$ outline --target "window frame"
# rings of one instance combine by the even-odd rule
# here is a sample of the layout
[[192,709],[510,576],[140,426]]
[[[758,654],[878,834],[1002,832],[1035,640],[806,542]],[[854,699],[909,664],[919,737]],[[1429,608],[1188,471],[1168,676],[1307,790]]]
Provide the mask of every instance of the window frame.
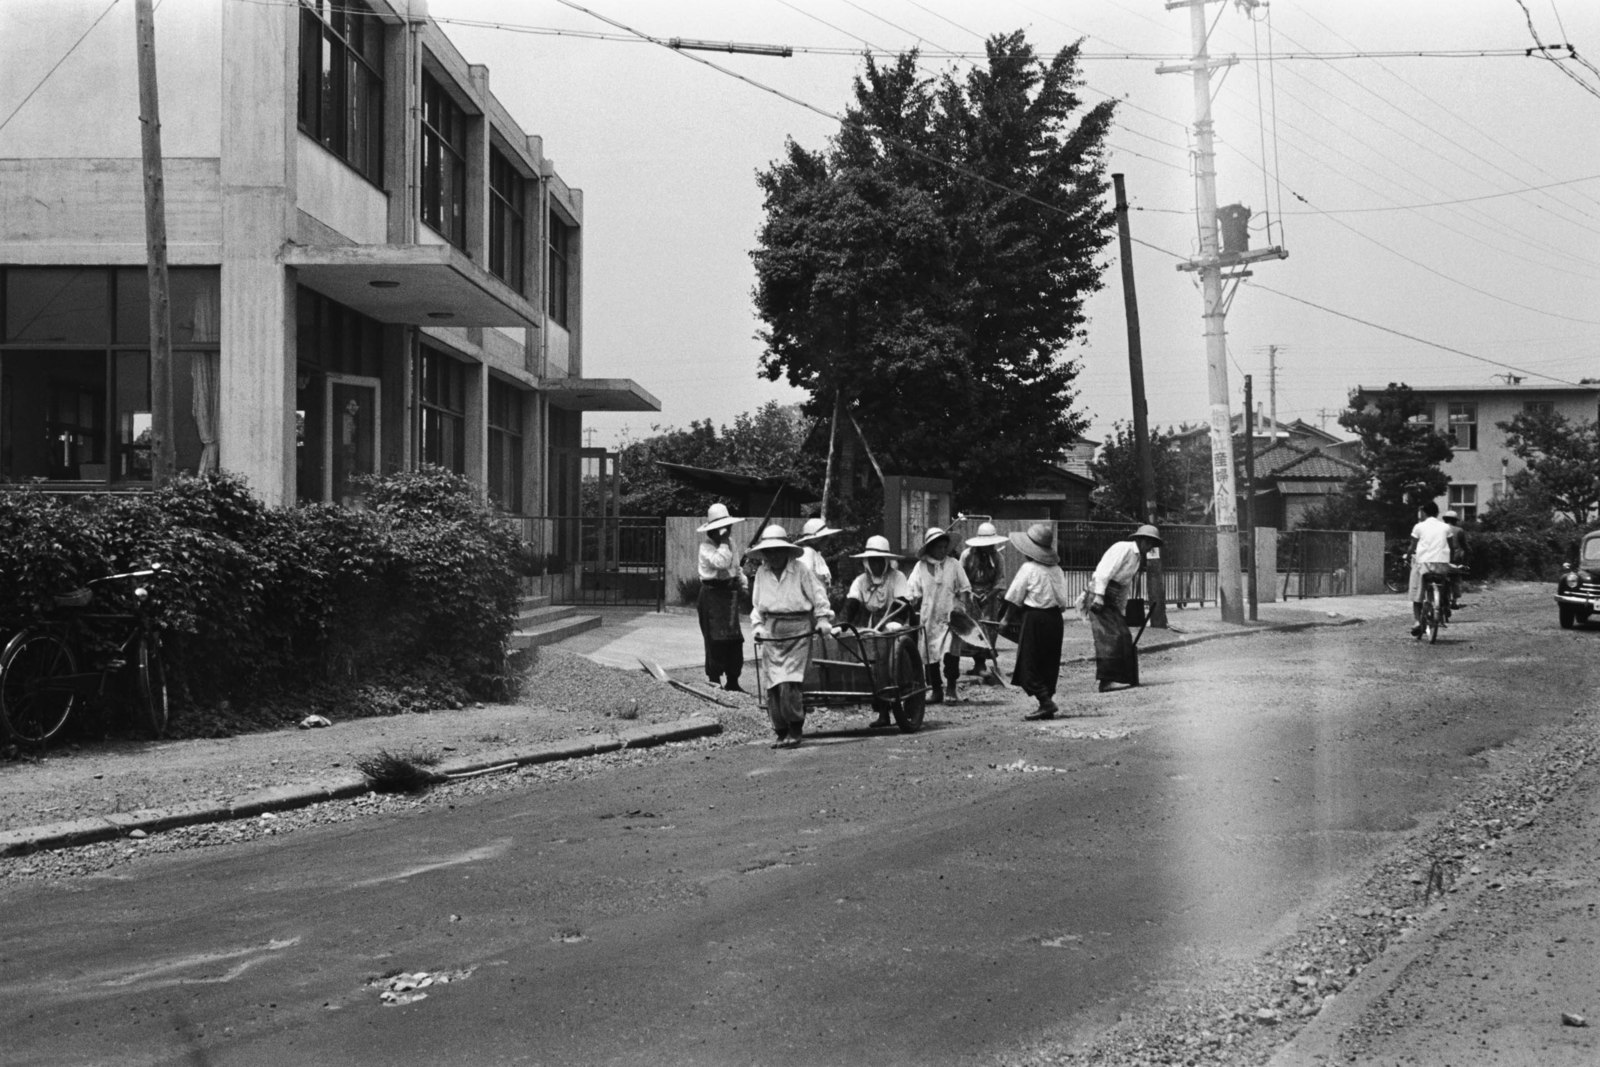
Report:
[[526,423],[523,391],[510,383],[491,377],[488,381],[487,427],[489,455],[485,467],[486,488],[489,499],[502,510],[512,514],[521,514],[523,505],[524,450],[526,441]]
[[526,226],[523,205],[526,199],[527,179],[515,165],[510,156],[491,143],[488,190],[490,207],[488,265],[490,271],[518,293],[526,295]]
[[425,69],[422,73],[420,96],[418,153],[420,157],[419,220],[452,245],[465,251],[467,246],[467,112],[447,89],[442,79]]
[[[417,423],[416,448],[416,465],[432,464],[464,476],[466,460],[467,387],[466,364],[442,350],[429,345],[420,345],[417,362],[416,412]],[[430,367],[441,368],[437,380],[450,379],[443,392],[449,394],[453,390],[456,395],[440,397],[430,386]],[[449,435],[448,449],[441,445],[447,431]],[[452,400],[457,406],[449,406]]]
[[[387,92],[382,69],[386,37],[383,22],[363,0],[299,0],[298,90],[297,128],[371,183],[381,188],[384,176],[384,117]],[[320,75],[325,66],[334,74],[326,87]]]
[[577,227],[566,223],[553,208],[549,214],[547,253],[548,258],[546,304],[546,313],[551,321],[565,329],[570,329],[571,315],[571,264],[573,240]]
[[[1473,401],[1454,401],[1447,404],[1447,436],[1451,439],[1453,448],[1458,451],[1478,451],[1478,403]],[[1467,443],[1462,444],[1462,427],[1467,429]]]
[[1456,511],[1462,523],[1476,521],[1479,509],[1478,498],[1478,485],[1474,483],[1458,483],[1447,486],[1447,509]]

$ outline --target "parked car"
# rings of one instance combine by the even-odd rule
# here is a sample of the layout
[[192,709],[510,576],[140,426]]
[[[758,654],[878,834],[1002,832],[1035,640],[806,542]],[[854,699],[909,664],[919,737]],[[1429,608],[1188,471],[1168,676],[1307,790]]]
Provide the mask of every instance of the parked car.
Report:
[[1579,547],[1577,565],[1563,564],[1563,573],[1558,581],[1555,595],[1561,627],[1570,629],[1577,623],[1585,621],[1600,608],[1600,530],[1584,535]]

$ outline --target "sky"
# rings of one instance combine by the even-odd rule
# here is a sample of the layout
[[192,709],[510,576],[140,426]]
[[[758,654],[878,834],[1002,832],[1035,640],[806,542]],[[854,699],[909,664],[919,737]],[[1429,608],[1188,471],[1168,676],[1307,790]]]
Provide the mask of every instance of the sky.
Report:
[[[755,175],[781,156],[787,138],[817,150],[836,132],[865,48],[891,53],[921,47],[928,77],[971,69],[988,35],[1022,29],[1042,55],[1083,38],[1084,102],[1120,99],[1107,170],[1126,174],[1149,415],[1155,427],[1204,422],[1209,411],[1199,285],[1175,264],[1196,253],[1192,77],[1155,70],[1192,52],[1188,12],[1154,0],[576,0],[586,11],[557,0],[431,0],[428,8],[470,61],[489,65],[492,89],[584,198],[584,375],[633,378],[663,402],[660,414],[586,414],[594,444],[610,446],[704,418],[720,426],[770,400],[797,402],[803,394],[761,378],[750,253],[764,216]],[[1600,72],[1521,54],[1539,39],[1600,57],[1600,5],[1589,0],[1278,0],[1251,16],[1232,2],[1207,4],[1212,56],[1238,55],[1240,63],[1212,76],[1219,201],[1251,207],[1251,246],[1282,245],[1289,258],[1259,263],[1234,295],[1227,319],[1231,407],[1240,410],[1246,373],[1264,410],[1276,364],[1276,414],[1340,432],[1336,419],[1353,386],[1491,384],[1499,374],[1568,382],[1600,374]],[[1097,441],[1132,414],[1124,299],[1115,240],[1104,251],[1104,287],[1087,301],[1087,341],[1058,354],[1080,364],[1077,403]],[[791,58],[674,51],[630,34],[794,46]],[[1509,56],[1415,56],[1449,51],[1516,52]]]

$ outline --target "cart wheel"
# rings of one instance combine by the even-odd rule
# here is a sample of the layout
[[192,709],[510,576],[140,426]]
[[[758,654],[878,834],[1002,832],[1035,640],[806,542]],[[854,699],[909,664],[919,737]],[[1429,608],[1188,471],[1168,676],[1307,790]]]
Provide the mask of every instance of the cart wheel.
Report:
[[894,656],[896,684],[902,688],[908,683],[915,689],[912,694],[898,698],[895,702],[893,712],[897,726],[903,732],[914,732],[922,726],[926,704],[926,692],[924,688],[924,676],[920,656],[909,642],[901,641]]

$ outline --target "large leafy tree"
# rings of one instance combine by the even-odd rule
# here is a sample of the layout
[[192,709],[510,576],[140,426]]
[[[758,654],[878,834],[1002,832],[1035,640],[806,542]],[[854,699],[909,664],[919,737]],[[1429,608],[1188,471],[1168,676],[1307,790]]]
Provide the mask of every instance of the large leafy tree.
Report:
[[[1191,522],[1204,515],[1211,491],[1209,454],[1179,447],[1176,430],[1150,430],[1148,443],[1154,476],[1155,522]],[[1091,497],[1097,517],[1136,522],[1148,521],[1141,500],[1141,481],[1134,426],[1118,420],[1089,468],[1099,484]]]
[[1583,419],[1573,422],[1563,415],[1552,412],[1522,412],[1509,421],[1495,424],[1506,433],[1507,446],[1527,467],[1510,476],[1511,487],[1520,495],[1546,500],[1554,509],[1566,513],[1575,523],[1584,524],[1600,505],[1600,428],[1591,420]]
[[809,392],[808,413],[829,420],[837,409],[856,415],[869,446],[887,472],[952,477],[962,506],[977,507],[1025,488],[1033,471],[1062,455],[1086,421],[1074,411],[1076,363],[1062,353],[1083,336],[1083,300],[1101,286],[1101,253],[1114,220],[1104,205],[1103,144],[1114,111],[1110,101],[1085,109],[1078,95],[1077,45],[1044,62],[1019,32],[989,39],[986,61],[963,76],[921,76],[914,51],[882,66],[869,56],[839,133],[825,150],[811,151],[791,141],[784,157],[758,176],[768,214],[753,255],[757,272],[756,307],[764,322],[762,372]]
[[1369,396],[1353,395],[1348,408],[1339,415],[1339,424],[1359,437],[1362,446],[1357,461],[1363,472],[1350,486],[1350,491],[1367,497],[1385,513],[1391,526],[1403,526],[1421,501],[1444,495],[1450,482],[1440,466],[1454,454],[1448,438],[1437,432],[1431,421],[1422,420],[1425,410],[1422,400],[1404,383],[1390,383],[1383,392]]

